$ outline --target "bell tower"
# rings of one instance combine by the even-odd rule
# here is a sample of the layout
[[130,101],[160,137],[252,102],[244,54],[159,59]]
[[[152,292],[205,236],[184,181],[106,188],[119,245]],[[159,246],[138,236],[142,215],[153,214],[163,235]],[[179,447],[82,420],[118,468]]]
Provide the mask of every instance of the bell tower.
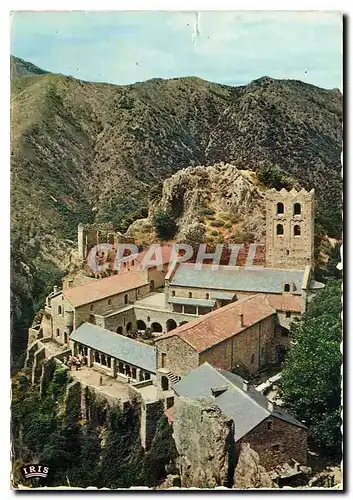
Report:
[[290,191],[283,189],[279,191],[271,189],[266,196],[266,266],[274,268],[297,268],[304,269],[305,266],[313,267],[314,263],[314,224],[315,202],[314,191],[313,189],[309,192],[305,190],[297,191],[293,189]]

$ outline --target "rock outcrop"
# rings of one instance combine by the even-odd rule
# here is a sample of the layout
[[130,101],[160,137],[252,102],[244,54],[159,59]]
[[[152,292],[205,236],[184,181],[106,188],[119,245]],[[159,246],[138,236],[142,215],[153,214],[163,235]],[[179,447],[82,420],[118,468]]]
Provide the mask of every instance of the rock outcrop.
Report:
[[211,488],[218,486],[228,486],[229,480],[233,473],[232,466],[234,462],[233,452],[234,448],[234,425],[232,420],[227,418],[216,405],[213,405],[211,401],[206,399],[192,399],[180,397],[175,399],[173,433],[176,447],[179,455],[177,461],[182,487]]
[[232,240],[235,236],[247,241],[249,234],[257,241],[261,241],[264,235],[265,219],[264,193],[257,187],[255,174],[248,171],[240,170],[230,164],[218,163],[211,166],[203,166],[189,167],[178,172],[164,181],[161,198],[150,203],[148,218],[134,222],[128,231],[128,235],[136,235],[141,231],[151,238],[152,221],[154,213],[158,210],[169,212],[177,222],[178,230],[176,237],[177,242],[194,243],[208,242],[213,239],[214,243],[221,242],[215,236],[220,237],[224,240]]
[[277,488],[277,486],[271,479],[269,475],[264,468],[259,463],[259,455],[252,449],[248,443],[243,443],[234,475],[234,483],[233,488],[239,489],[260,488]]

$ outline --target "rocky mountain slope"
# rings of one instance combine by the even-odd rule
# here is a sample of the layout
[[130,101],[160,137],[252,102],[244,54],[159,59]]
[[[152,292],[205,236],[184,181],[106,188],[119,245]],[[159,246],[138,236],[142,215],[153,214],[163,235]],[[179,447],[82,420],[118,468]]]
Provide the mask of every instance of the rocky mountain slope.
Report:
[[49,72],[40,68],[29,62],[17,57],[11,55],[10,60],[10,64],[11,78],[22,76],[29,76],[34,75],[45,74],[49,73]]
[[[119,229],[125,230],[133,220],[146,216],[150,189],[182,168],[198,165],[208,166],[224,160],[241,169],[258,170],[262,164],[275,163],[291,174],[305,187],[315,187],[318,195],[320,218],[332,233],[340,227],[341,184],[342,97],[338,90],[325,90],[297,81],[262,78],[242,87],[231,87],[212,83],[196,78],[155,79],[126,86],[84,82],[70,77],[48,73],[14,57],[11,62],[13,78],[11,92],[11,152],[12,192],[11,197],[12,253],[17,281],[25,280],[31,305],[33,285],[43,294],[42,267],[61,268],[69,261],[68,253],[74,245],[77,223],[112,220]],[[35,268],[27,280],[23,265]]]

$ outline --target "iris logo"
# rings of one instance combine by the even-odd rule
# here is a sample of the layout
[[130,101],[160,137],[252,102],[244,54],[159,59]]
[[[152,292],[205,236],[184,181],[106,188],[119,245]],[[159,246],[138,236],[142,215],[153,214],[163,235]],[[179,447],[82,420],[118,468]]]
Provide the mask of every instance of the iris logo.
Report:
[[31,465],[27,465],[21,468],[21,472],[23,477],[27,479],[35,477],[46,478],[48,474],[49,470],[49,467],[37,464],[33,464]]

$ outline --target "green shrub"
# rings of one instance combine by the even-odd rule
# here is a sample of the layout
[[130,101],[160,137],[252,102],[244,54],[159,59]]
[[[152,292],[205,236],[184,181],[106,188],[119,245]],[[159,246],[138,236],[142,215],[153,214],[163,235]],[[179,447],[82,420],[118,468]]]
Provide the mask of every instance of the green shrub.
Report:
[[274,188],[278,190],[283,188],[287,189],[291,189],[294,185],[294,180],[287,175],[281,169],[278,165],[272,165],[268,164],[260,167],[257,175],[260,182],[266,186],[270,188]]
[[216,220],[211,221],[210,225],[213,227],[223,227],[225,223],[223,223],[225,222],[219,219],[214,219]]
[[233,225],[229,222],[228,222],[223,226],[227,229],[230,229],[232,226]]
[[213,236],[218,236],[219,234],[220,233],[216,230],[212,230],[210,234]]
[[199,214],[204,215],[214,215],[215,213],[216,212],[212,209],[208,208],[204,208],[199,210]]
[[173,238],[177,230],[177,227],[175,221],[172,216],[170,212],[165,212],[161,210],[157,210],[153,218],[153,225],[155,229],[157,237],[162,240],[167,240]]

